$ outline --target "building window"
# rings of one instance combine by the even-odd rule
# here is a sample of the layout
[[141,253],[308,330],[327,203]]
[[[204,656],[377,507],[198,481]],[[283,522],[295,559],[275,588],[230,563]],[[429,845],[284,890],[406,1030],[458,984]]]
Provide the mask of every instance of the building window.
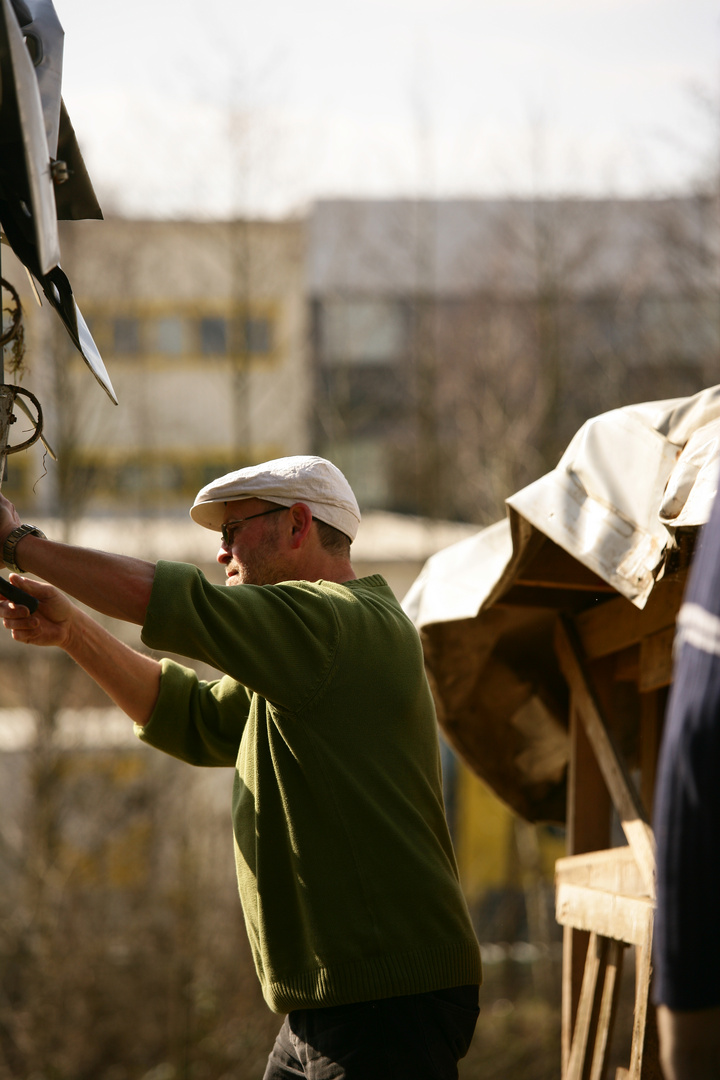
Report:
[[157,352],[168,355],[181,355],[184,351],[184,322],[179,316],[170,316],[157,319],[155,325],[155,345]]
[[254,354],[269,354],[272,350],[272,328],[269,318],[246,318],[244,326],[245,345],[247,352]]
[[327,363],[386,363],[399,360],[406,350],[407,330],[404,310],[399,303],[387,300],[329,300],[322,303],[320,310],[320,339],[322,360]]
[[326,430],[331,431],[341,429],[353,438],[377,436],[391,432],[407,415],[412,394],[405,369],[401,365],[371,364],[349,364],[323,365],[318,371],[319,403],[330,403],[329,415],[325,423]]
[[115,353],[121,355],[137,355],[140,351],[140,332],[139,319],[132,317],[118,317],[113,320],[113,348]]
[[224,355],[227,351],[227,320],[222,317],[205,317],[200,320],[200,342],[202,355]]

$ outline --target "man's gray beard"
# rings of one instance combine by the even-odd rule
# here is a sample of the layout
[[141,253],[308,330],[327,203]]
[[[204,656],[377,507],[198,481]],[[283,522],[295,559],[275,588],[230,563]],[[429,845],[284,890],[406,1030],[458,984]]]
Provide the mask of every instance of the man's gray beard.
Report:
[[274,584],[291,579],[292,575],[282,563],[273,554],[258,552],[254,552],[242,562],[235,560],[229,566],[238,570],[237,574],[230,578],[227,583],[231,586],[244,584],[259,585],[267,585]]

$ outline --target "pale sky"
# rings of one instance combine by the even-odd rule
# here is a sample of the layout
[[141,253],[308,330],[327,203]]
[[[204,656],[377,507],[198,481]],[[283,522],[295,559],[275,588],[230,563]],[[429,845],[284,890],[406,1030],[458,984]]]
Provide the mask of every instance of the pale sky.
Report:
[[121,3],[54,0],[66,33],[62,93],[103,207],[135,214],[204,216],[243,212],[277,215],[303,209],[312,198],[340,196],[502,196],[541,194],[634,195],[680,190],[720,159],[720,0],[334,0],[215,0],[201,5],[190,0],[125,0]]

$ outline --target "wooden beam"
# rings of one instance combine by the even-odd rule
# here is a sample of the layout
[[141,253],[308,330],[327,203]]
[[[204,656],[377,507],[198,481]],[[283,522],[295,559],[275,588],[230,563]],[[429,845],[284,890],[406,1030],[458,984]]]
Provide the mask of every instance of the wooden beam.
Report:
[[[634,1008],[632,1046],[629,1073],[629,1080],[642,1080],[649,998],[650,981],[652,970],[652,955],[653,923],[652,918],[648,923],[643,941],[638,943],[640,947],[637,954],[635,1007]],[[657,1061],[648,1062],[649,1068],[645,1072],[661,1075]]]
[[596,1039],[589,1080],[601,1080],[605,1077],[617,1010],[624,953],[624,945],[616,941],[609,941],[600,1009],[598,1018]]
[[611,799],[598,759],[574,698],[571,693],[570,716],[570,756],[568,772],[566,851],[572,855],[607,849],[610,844],[611,816]]
[[629,844],[635,855],[648,895],[655,898],[655,844],[648,817],[602,714],[598,700],[589,682],[578,637],[571,623],[561,616],[556,625],[555,646],[561,668],[572,693],[575,706],[580,716]]
[[516,584],[544,587],[557,587],[565,589],[580,589],[595,592],[618,592],[602,578],[546,536],[529,559],[524,561],[515,579]]
[[577,631],[587,658],[591,660],[610,654],[637,643],[647,636],[674,624],[681,604],[685,587],[685,577],[663,580],[655,586],[644,609],[637,608],[628,600],[622,597],[589,609],[578,616],[576,621]]
[[586,609],[595,594],[582,590],[567,588],[528,586],[521,584],[512,586],[509,591],[503,594],[502,598],[493,604],[493,608],[513,608],[517,607],[546,609],[554,611],[563,611],[580,612]]
[[589,935],[575,930],[570,926],[563,926],[561,1021],[561,1073],[563,1080],[566,1080],[572,1046],[574,1026],[580,995]]
[[[586,731],[571,696],[570,711],[570,758],[568,771],[566,851],[570,854],[584,853],[608,848],[610,843],[611,805],[609,794]],[[577,1010],[580,997],[589,938],[588,933],[567,927],[563,931],[562,1016],[561,1038],[563,1074],[567,1071]]]
[[654,904],[648,897],[630,897],[574,884],[560,883],[556,893],[556,919],[560,925],[596,933],[630,945],[642,945],[646,938],[649,924],[653,921]]
[[588,592],[594,594],[608,593],[616,595],[616,590],[610,585],[599,579],[584,582],[567,580],[559,581],[538,579],[520,576],[513,583],[513,587],[529,587],[543,589],[552,589]]
[[628,845],[617,848],[564,857],[557,860],[555,866],[555,878],[556,886],[563,884],[577,885],[623,895],[642,897],[646,895],[642,878],[632,850]]
[[675,624],[644,638],[640,644],[639,689],[642,694],[670,685],[672,680],[673,660],[673,649],[675,634]]
[[640,653],[640,646],[634,645],[613,654],[613,677],[616,682],[628,682],[637,683],[639,679]]
[[608,941],[595,933],[591,932],[571,1050],[565,1080],[584,1080],[588,1049],[593,1046],[599,1010],[598,997],[598,986],[602,985],[606,961]]

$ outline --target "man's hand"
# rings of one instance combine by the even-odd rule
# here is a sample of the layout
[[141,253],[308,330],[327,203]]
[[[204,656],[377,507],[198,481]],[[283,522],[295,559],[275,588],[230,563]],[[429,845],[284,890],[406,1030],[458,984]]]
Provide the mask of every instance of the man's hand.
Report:
[[56,646],[64,648],[69,644],[73,621],[78,610],[65,595],[53,586],[16,574],[10,574],[10,582],[40,601],[39,605],[35,613],[31,615],[26,607],[0,598],[0,614],[5,628],[11,631],[13,638],[18,641],[41,646]]
[[[23,523],[22,522],[13,504],[0,492],[0,555],[2,550],[2,546],[6,537],[16,528]],[[4,566],[5,564],[0,557],[0,566]]]

